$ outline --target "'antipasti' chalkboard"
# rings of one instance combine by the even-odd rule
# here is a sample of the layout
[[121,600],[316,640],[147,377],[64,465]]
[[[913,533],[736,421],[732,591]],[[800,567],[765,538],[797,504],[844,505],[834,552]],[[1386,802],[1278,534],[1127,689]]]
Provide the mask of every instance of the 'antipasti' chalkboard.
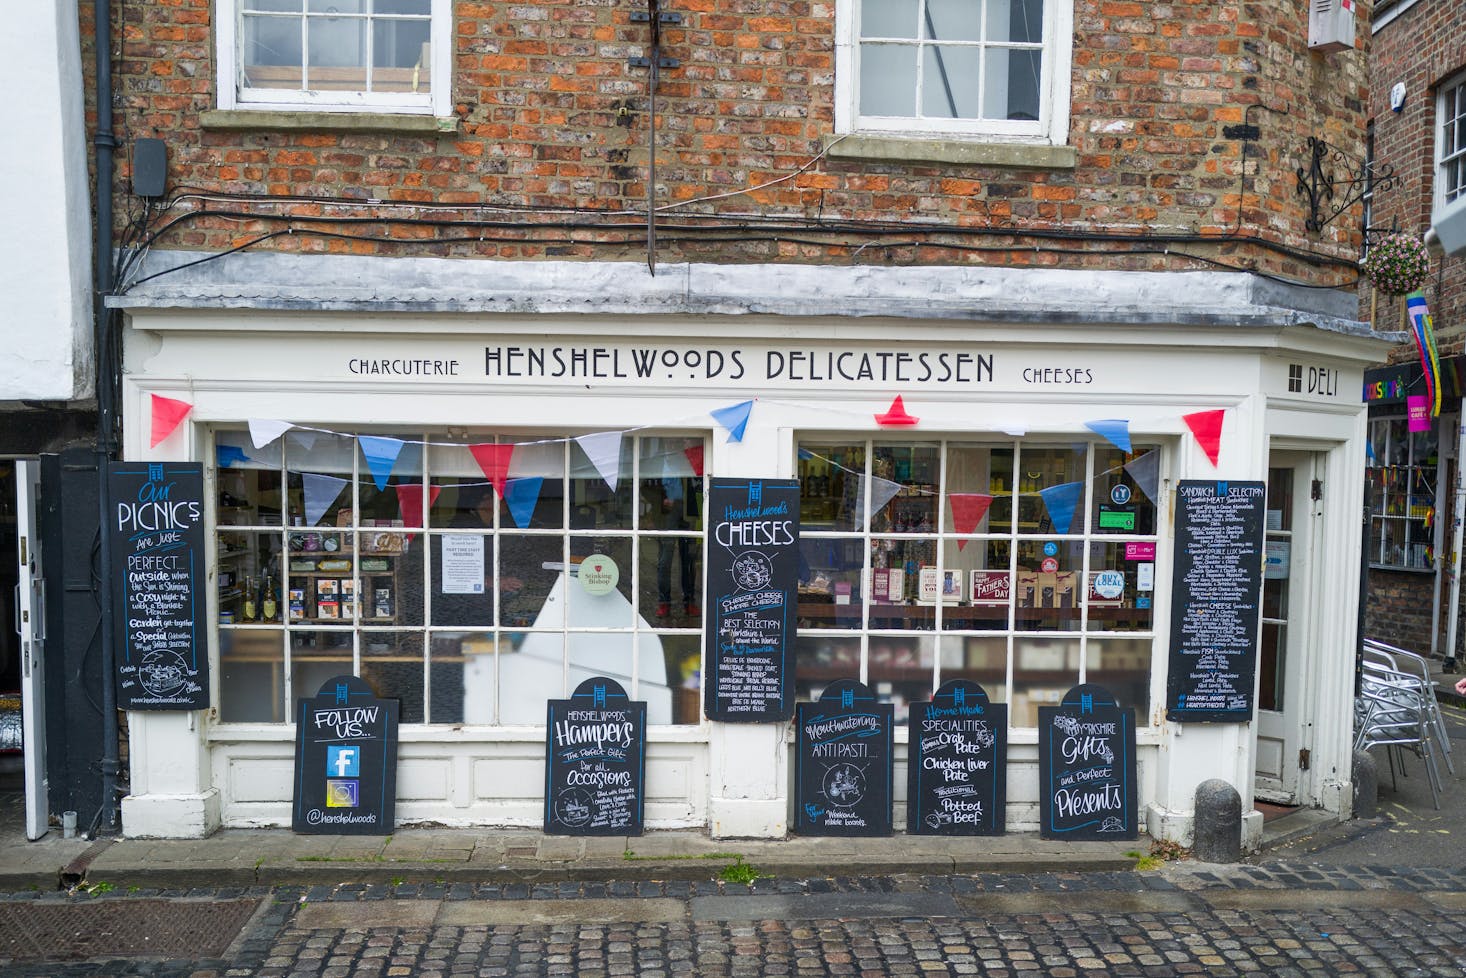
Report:
[[204,607],[204,516],[202,466],[198,463],[162,462],[114,462],[109,465],[111,564],[118,653],[115,658],[118,708],[129,710],[201,710],[209,707],[208,655],[200,634]]
[[393,831],[395,819],[395,772],[397,757],[399,706],[397,699],[378,699],[364,679],[344,674],[325,681],[315,698],[297,700],[296,721],[295,789],[292,826],[296,833],[386,835]]
[[1069,689],[1057,707],[1039,707],[1040,813],[1042,838],[1073,840],[1130,839],[1137,838],[1136,766],[1134,719],[1132,711],[1120,707],[1106,688],[1095,684],[1082,684]]
[[789,719],[792,706],[791,659],[798,579],[799,483],[793,480],[713,478],[710,489],[707,582],[711,622],[707,631],[706,672],[704,683],[705,713],[711,719],[736,722],[765,722]]
[[907,833],[942,835],[999,835],[1005,830],[1007,704],[991,704],[981,684],[959,679],[944,683],[929,702],[912,704],[909,715],[907,817]]
[[1246,722],[1252,719],[1264,543],[1265,483],[1241,482],[1182,480],[1177,495],[1169,664],[1167,691],[1167,719],[1188,722]]
[[597,676],[581,683],[568,700],[548,700],[544,831],[549,834],[580,835],[639,835],[643,832],[646,702],[632,702],[617,681]]
[[854,680],[838,680],[825,688],[818,703],[797,703],[796,799],[795,828],[799,834],[818,836],[880,836],[892,833],[893,705],[878,703],[869,688]]

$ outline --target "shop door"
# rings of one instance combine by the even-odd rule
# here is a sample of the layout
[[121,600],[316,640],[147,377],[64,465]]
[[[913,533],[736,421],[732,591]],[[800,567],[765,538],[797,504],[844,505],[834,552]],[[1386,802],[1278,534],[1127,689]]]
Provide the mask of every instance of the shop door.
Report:
[[47,832],[49,807],[45,752],[44,625],[45,621],[38,524],[40,467],[37,461],[17,461],[16,466],[16,492],[18,581],[15,587],[15,625],[20,641],[20,669],[24,755],[25,826],[27,839],[38,839]]
[[1311,748],[1303,676],[1307,675],[1315,561],[1316,528],[1322,525],[1323,504],[1321,487],[1315,483],[1318,457],[1307,453],[1273,451],[1270,456],[1267,482],[1262,609],[1259,650],[1254,795],[1261,800],[1287,805],[1300,804],[1300,776],[1307,768]]

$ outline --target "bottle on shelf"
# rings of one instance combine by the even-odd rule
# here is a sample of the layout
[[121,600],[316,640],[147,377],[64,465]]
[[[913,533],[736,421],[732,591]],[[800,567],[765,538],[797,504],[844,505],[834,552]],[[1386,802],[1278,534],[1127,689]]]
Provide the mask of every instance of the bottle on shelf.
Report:
[[279,604],[275,576],[272,572],[261,575],[261,598],[260,603],[263,620],[269,622],[277,622],[279,617]]
[[259,607],[259,593],[257,589],[255,578],[247,577],[242,580],[243,596],[243,602],[241,620],[245,622],[253,622],[258,619]]

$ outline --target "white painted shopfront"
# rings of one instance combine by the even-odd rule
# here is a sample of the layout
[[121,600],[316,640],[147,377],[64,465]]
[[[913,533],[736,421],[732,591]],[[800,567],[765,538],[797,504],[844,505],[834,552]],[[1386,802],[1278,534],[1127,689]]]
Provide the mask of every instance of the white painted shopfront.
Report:
[[[542,812],[544,705],[595,672],[614,676],[649,706],[647,826],[706,826],[714,836],[782,837],[789,826],[789,724],[715,724],[700,717],[703,486],[711,475],[801,479],[802,517],[797,693],[806,698],[837,677],[860,678],[898,708],[896,785],[904,785],[904,709],[947,678],[973,678],[1010,707],[1008,830],[1037,828],[1036,708],[1082,680],[1107,685],[1136,715],[1143,822],[1151,833],[1186,840],[1195,785],[1217,776],[1260,796],[1347,812],[1365,427],[1361,373],[1386,345],[1343,315],[1353,297],[1314,297],[1239,275],[892,269],[665,267],[652,279],[641,266],[236,256],[148,282],[115,302],[127,311],[124,393],[127,458],[202,460],[212,497],[210,571],[212,710],[130,714],[131,792],[122,805],[129,835],[198,836],[218,826],[289,825],[293,742],[289,704],[335,673],[356,672],[403,703],[396,814],[401,823],[538,826]],[[1269,553],[1288,553],[1281,580],[1270,573],[1256,722],[1180,725],[1165,719],[1173,490],[1180,479],[1269,480]],[[490,492],[487,527],[465,521],[490,480],[471,446],[507,445],[510,506]],[[1067,481],[1084,486],[1069,534],[1054,533],[1040,490]],[[154,448],[148,445],[151,394],[191,403],[186,422]],[[616,563],[621,582],[607,594],[589,595],[574,568],[592,550]],[[375,482],[360,436],[401,441],[386,489]],[[1216,466],[1182,418],[1225,410]],[[951,496],[978,493],[994,497],[979,526],[959,534]],[[1152,451],[1160,461],[1157,500],[1138,490],[1124,465]],[[1085,422],[1126,420],[1134,448],[1127,456]],[[1069,585],[1030,589],[1048,543]],[[754,399],[741,442],[710,413]],[[1072,584],[1118,568],[1126,580],[1120,598]],[[257,449],[249,421],[288,421],[295,427]],[[915,426],[877,423],[899,393]],[[425,529],[391,525],[406,504],[427,512]],[[603,447],[621,436],[609,482]],[[1122,500],[1135,518],[1100,519]],[[979,593],[999,579],[1007,597]],[[154,269],[186,260],[155,255]]]

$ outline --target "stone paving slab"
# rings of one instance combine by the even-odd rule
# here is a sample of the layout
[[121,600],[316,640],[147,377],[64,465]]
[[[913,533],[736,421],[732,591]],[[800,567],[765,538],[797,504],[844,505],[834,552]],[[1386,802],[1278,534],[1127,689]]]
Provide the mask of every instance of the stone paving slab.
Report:
[[759,896],[755,895],[696,897],[689,902],[692,921],[724,921],[862,919],[921,917],[954,917],[962,915],[958,903],[950,896],[926,893],[871,894],[826,893],[795,896]]

